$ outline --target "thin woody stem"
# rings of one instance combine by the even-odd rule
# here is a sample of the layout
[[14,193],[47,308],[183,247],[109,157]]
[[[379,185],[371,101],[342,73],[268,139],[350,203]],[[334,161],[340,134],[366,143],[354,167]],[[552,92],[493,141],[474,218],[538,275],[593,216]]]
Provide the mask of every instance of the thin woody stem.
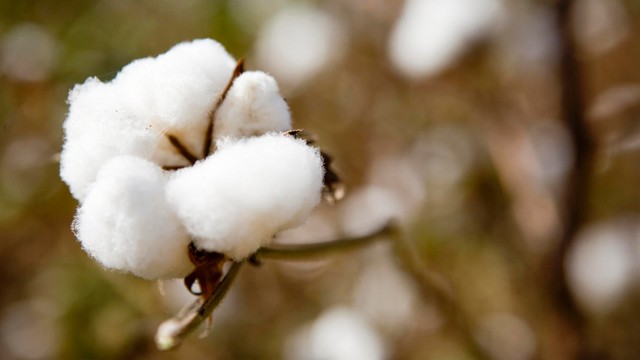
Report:
[[206,158],[210,153],[213,141],[213,129],[216,115],[217,111],[220,107],[224,101],[234,81],[244,70],[244,59],[240,58],[235,67],[231,76],[222,92],[218,98],[212,109],[209,114],[209,122],[205,133],[205,137],[202,157]]
[[193,165],[199,159],[194,155],[182,144],[178,138],[173,135],[169,134],[165,134],[170,142],[182,156],[186,159]]
[[371,234],[361,237],[345,240],[338,240],[327,242],[311,244],[295,245],[280,245],[269,247],[259,249],[250,260],[259,262],[266,259],[283,260],[306,260],[313,258],[320,257],[346,251],[354,250],[384,238],[384,235],[389,235],[395,230],[395,226],[391,224],[387,225]]
[[477,358],[482,359],[490,358],[483,348],[478,345],[474,338],[471,326],[464,316],[460,305],[449,289],[432,274],[423,270],[415,256],[415,251],[409,248],[402,238],[396,225],[391,222],[368,235],[356,238],[331,241],[322,243],[298,245],[281,245],[259,249],[249,261],[259,263],[263,260],[271,259],[276,260],[307,260],[337,253],[354,250],[386,238],[392,238],[396,253],[409,273],[417,282],[425,295],[434,298],[449,320],[466,342]]
[[585,331],[586,320],[570,291],[568,284],[565,263],[569,250],[576,240],[577,234],[585,219],[588,208],[589,189],[592,175],[594,150],[595,145],[586,120],[584,98],[584,83],[581,64],[578,58],[578,51],[572,27],[572,15],[576,0],[556,0],[555,9],[557,16],[557,28],[560,52],[558,72],[561,91],[561,110],[562,120],[569,131],[572,142],[573,163],[567,175],[564,186],[563,211],[562,215],[563,225],[557,248],[550,258],[549,273],[546,279],[557,315],[568,329],[563,329],[563,334],[571,334],[565,346],[569,349],[566,358],[583,359],[593,359],[597,357]]
[[198,328],[203,322],[207,320],[213,311],[221,302],[227,293],[242,266],[243,262],[233,262],[228,272],[216,288],[212,295],[203,301],[199,299],[192,303],[179,314],[175,317],[164,321],[158,328],[155,338],[156,344],[159,350],[169,350],[178,347],[186,337]]
[[[155,338],[157,347],[161,350],[169,350],[178,347],[186,337],[198,328],[211,314],[220,303],[228,291],[244,261],[242,262],[233,262],[230,269],[218,285],[212,295],[204,300],[199,299],[189,305],[174,317],[165,321],[159,326]],[[292,260],[301,260],[328,255],[339,252],[353,250],[372,243],[386,235],[390,235],[397,230],[393,224],[389,224],[369,235],[352,239],[339,240],[316,244],[294,245],[283,245],[271,248],[262,248],[248,261],[255,262],[265,259]]]

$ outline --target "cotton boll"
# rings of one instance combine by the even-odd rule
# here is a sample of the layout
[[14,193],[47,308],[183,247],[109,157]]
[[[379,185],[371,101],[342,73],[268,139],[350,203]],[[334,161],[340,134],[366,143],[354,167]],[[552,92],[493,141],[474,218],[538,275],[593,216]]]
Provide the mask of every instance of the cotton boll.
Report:
[[389,43],[389,55],[394,65],[402,74],[412,78],[419,78],[434,75],[444,69],[464,51],[468,44],[481,37],[495,24],[499,17],[503,7],[501,0],[407,0],[402,13],[392,31]]
[[291,118],[287,104],[281,96],[275,79],[266,73],[258,71],[244,72],[235,80],[218,112],[214,127],[214,133],[217,138],[227,136],[237,137],[259,135],[272,131],[285,131],[291,129]]
[[184,42],[176,45],[166,53],[158,56],[158,61],[174,61],[174,59],[181,59],[184,64],[183,71],[189,72],[195,69],[202,73],[208,78],[226,81],[233,70],[236,63],[234,59],[219,42],[211,39],[197,39],[190,42]]
[[124,94],[123,101],[127,102],[141,117],[145,117],[163,127],[167,126],[183,128],[205,121],[218,96],[229,79],[235,65],[235,61],[218,42],[210,39],[202,39],[178,44],[165,53],[153,58],[151,57],[137,60],[124,67],[113,80],[113,84]]
[[219,43],[209,39],[204,39],[186,43],[178,44],[166,53],[156,57],[154,65],[151,69],[157,85],[154,92],[156,109],[160,120],[173,127],[182,128],[187,128],[207,122],[209,112],[212,108],[218,96],[231,76],[235,63],[234,59],[229,55]]
[[101,166],[112,157],[127,154],[146,157],[153,152],[159,140],[157,136],[147,130],[144,123],[139,122],[137,117],[123,105],[117,91],[111,84],[105,84],[94,78],[90,78],[84,84],[78,85],[71,91],[68,100],[70,107],[68,115],[64,124],[65,136],[65,141],[61,155],[61,177],[69,186],[74,197],[82,202],[86,196],[89,185],[93,182]]
[[[147,123],[151,132],[158,134],[170,133],[179,138],[184,145],[194,153],[202,153],[203,137],[209,121],[209,113],[232,74],[236,62],[226,51],[222,45],[211,39],[202,39],[179,44],[155,58],[140,59],[124,67],[113,82],[123,94],[123,101],[131,107],[142,122]],[[175,149],[166,141],[162,141],[151,160],[176,165]]]
[[261,66],[274,75],[289,89],[294,89],[307,83],[322,71],[340,60],[345,54],[348,42],[345,28],[339,20],[327,12],[312,6],[304,5],[294,5],[285,7],[269,20],[260,32],[256,47],[256,56]]
[[198,247],[210,251],[221,252],[235,259],[242,259],[256,251],[259,247],[270,242],[277,232],[299,225],[304,221],[319,201],[322,186],[323,170],[322,160],[318,150],[308,146],[302,141],[283,135],[271,133],[262,136],[236,140],[228,139],[218,142],[218,151],[192,167],[179,170],[167,186],[167,197]]
[[89,254],[106,267],[129,272],[146,279],[185,277],[193,267],[188,258],[187,251],[189,237],[165,199],[165,178],[162,170],[154,164],[143,159],[130,156],[121,156],[114,158],[104,165],[83,204],[79,209],[74,223],[76,234],[83,247]]
[[[44,27],[31,23],[22,23],[8,30],[0,39],[0,72],[4,73],[9,79],[24,81],[39,81],[46,80],[58,64],[60,51],[60,45],[57,41]],[[7,30],[6,26],[3,30]]]
[[104,83],[95,78],[90,78],[83,84],[76,86],[70,93],[68,101],[70,108],[64,125],[66,139],[61,158],[61,177],[69,185],[73,196],[82,201],[101,166],[112,157],[120,155],[134,155],[150,160],[160,165],[173,166],[186,165],[185,160],[168,140],[165,134],[170,134],[180,139],[181,143],[194,154],[201,154],[210,111],[231,76],[235,61],[219,43],[209,38],[176,45],[166,53],[154,58],[139,59],[124,67],[113,81]]
[[588,227],[581,232],[578,239],[570,250],[566,265],[570,287],[579,302],[592,312],[598,314],[605,314],[614,309],[619,303],[621,299],[633,281],[633,273],[635,262],[630,241],[625,231],[620,230],[625,228],[615,223],[602,223]]
[[132,112],[137,114],[141,120],[146,122],[157,121],[158,113],[156,107],[156,101],[154,93],[159,91],[158,86],[157,78],[162,75],[156,74],[154,69],[155,59],[150,57],[135,60],[122,68],[114,79],[110,83],[112,87],[116,88],[120,96],[119,99],[123,106],[127,106]]
[[285,358],[309,360],[322,359],[330,360],[371,359],[385,359],[385,349],[381,336],[360,314],[349,308],[337,306],[330,309],[321,314],[312,324],[302,328],[288,339],[285,349]]
[[95,123],[102,123],[114,117],[119,118],[123,115],[119,110],[119,100],[117,94],[111,86],[102,82],[98,79],[94,77],[90,77],[84,83],[75,85],[69,93],[67,101],[69,108],[66,120],[63,125],[67,138],[80,137],[90,132]]

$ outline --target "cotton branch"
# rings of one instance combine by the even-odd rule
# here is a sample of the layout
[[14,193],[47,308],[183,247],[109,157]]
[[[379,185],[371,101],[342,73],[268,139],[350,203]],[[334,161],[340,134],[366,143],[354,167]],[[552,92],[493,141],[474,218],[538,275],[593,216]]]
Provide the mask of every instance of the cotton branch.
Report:
[[396,231],[396,226],[389,222],[388,224],[376,231],[368,235],[361,237],[349,239],[344,239],[321,243],[297,245],[278,245],[259,249],[257,253],[252,257],[252,261],[260,261],[268,259],[281,260],[306,260],[313,258],[320,257],[357,249],[382,239]]
[[[230,287],[244,262],[233,262],[230,269],[211,295],[204,300],[199,299],[188,306],[176,316],[163,322],[159,327],[156,333],[155,340],[159,350],[170,350],[179,346],[185,338],[198,328],[204,321],[208,319],[216,307],[220,304]],[[304,260],[356,249],[370,244],[397,231],[395,225],[388,224],[382,228],[368,235],[358,238],[337,240],[323,243],[298,245],[282,245],[270,248],[261,248],[251,257],[250,261],[255,262],[268,259],[281,260]]]
[[[558,286],[555,290],[555,294],[560,305],[574,313],[576,308],[568,289],[563,263],[569,248],[575,240],[576,234],[585,217],[592,168],[593,142],[585,120],[583,98],[583,86],[581,76],[581,67],[576,55],[576,45],[572,35],[570,17],[574,0],[560,0],[557,6],[558,22],[560,34],[561,53],[560,66],[562,84],[561,105],[563,121],[569,130],[572,139],[574,162],[565,182],[565,192],[563,216],[563,229],[558,251],[554,264],[554,269],[558,276]],[[576,313],[571,316],[580,317]]]
[[199,299],[187,307],[175,317],[164,321],[159,327],[156,333],[155,340],[157,347],[161,350],[170,350],[179,346],[185,338],[200,326],[204,321],[208,319],[213,311],[221,302],[227,293],[241,267],[244,262],[233,262],[229,270],[212,295],[205,300]]
[[557,23],[560,51],[559,75],[561,82],[561,108],[562,120],[569,131],[572,140],[574,163],[567,176],[564,186],[564,192],[562,216],[563,226],[557,250],[551,257],[550,261],[549,288],[552,292],[553,301],[557,314],[573,332],[577,342],[578,349],[572,351],[575,358],[591,358],[587,353],[587,343],[584,331],[584,319],[577,306],[568,288],[566,269],[564,265],[568,251],[575,241],[577,233],[584,220],[589,192],[594,144],[585,120],[583,81],[581,77],[581,67],[577,57],[577,50],[572,31],[571,15],[575,1],[571,0],[558,0],[556,4]]

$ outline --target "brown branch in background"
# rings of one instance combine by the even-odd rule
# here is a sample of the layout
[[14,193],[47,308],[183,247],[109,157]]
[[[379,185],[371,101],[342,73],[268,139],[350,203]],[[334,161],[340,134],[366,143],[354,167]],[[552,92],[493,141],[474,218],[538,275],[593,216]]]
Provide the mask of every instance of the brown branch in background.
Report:
[[202,158],[206,158],[210,154],[213,141],[213,129],[216,115],[217,111],[224,101],[234,81],[238,76],[244,72],[244,59],[240,58],[238,61],[233,71],[231,76],[222,92],[216,101],[213,108],[209,114],[209,120],[205,135]]
[[178,138],[173,135],[169,134],[165,134],[170,142],[182,156],[186,159],[193,165],[199,159],[194,155],[182,144]]
[[572,140],[574,163],[567,176],[564,186],[564,195],[561,213],[562,227],[557,249],[550,257],[549,273],[547,279],[555,310],[559,319],[574,338],[574,344],[570,343],[569,339],[563,340],[570,347],[566,355],[578,359],[590,359],[588,343],[585,332],[585,321],[570,291],[567,281],[565,262],[569,250],[575,241],[577,233],[585,218],[592,167],[594,144],[586,122],[581,67],[577,57],[577,49],[572,30],[572,14],[575,0],[558,0],[555,5],[560,52],[559,75],[561,83],[561,110],[562,120],[569,131]]

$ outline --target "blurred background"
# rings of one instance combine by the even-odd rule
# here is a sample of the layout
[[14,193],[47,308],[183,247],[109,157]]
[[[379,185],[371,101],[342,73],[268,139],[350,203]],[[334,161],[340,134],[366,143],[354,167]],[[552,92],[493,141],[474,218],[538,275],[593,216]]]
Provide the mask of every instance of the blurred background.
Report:
[[[560,110],[562,78],[557,74],[561,48],[553,1],[463,0],[335,0],[313,1],[212,0],[0,1],[0,359],[563,359],[577,336],[598,358],[635,359],[640,357],[640,6],[638,0],[575,0],[571,28],[579,61],[586,123],[594,138],[588,191],[583,195],[583,218],[558,272],[544,265],[559,249],[562,240],[567,182],[577,155]],[[214,327],[206,338],[191,337],[175,352],[159,353],[152,339],[157,325],[192,300],[179,281],[157,284],[103,269],[82,251],[70,228],[77,204],[59,178],[56,157],[61,147],[67,92],[91,75],[107,81],[133,59],[160,54],[178,42],[206,37],[217,39],[236,57],[245,57],[248,69],[263,69],[276,77],[293,113],[295,126],[315,133],[348,187],[348,196],[335,206],[321,205],[304,227],[281,234],[279,242],[300,243],[346,238],[371,233],[392,218],[397,220],[404,235],[401,247],[384,241],[360,251],[305,263],[267,261],[260,267],[245,267],[224,303],[214,313]],[[567,284],[574,302],[567,308],[577,314],[565,322],[566,311],[550,299],[557,284]]]

